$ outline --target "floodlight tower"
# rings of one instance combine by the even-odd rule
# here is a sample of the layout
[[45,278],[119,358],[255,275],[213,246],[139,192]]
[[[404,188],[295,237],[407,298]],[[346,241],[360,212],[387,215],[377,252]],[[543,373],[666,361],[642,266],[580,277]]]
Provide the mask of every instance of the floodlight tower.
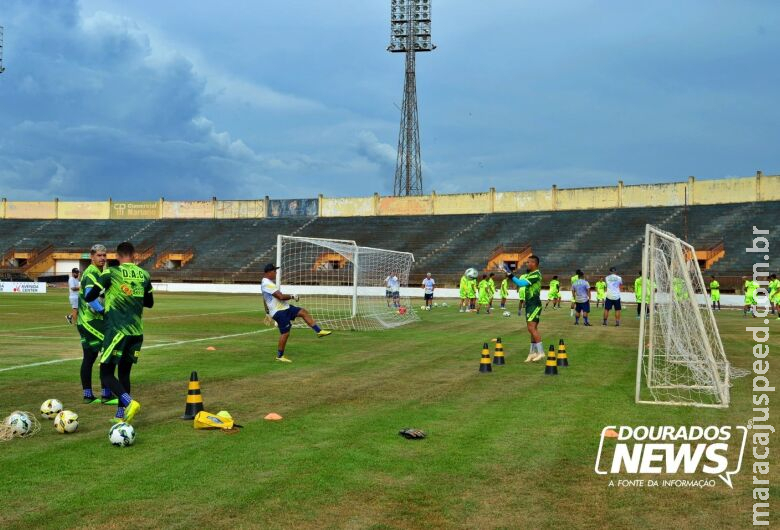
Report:
[[3,32],[4,30],[2,26],[0,26],[0,73],[3,73],[5,69],[3,65]]
[[394,195],[399,196],[421,195],[423,191],[421,165],[416,88],[415,57],[416,52],[428,52],[436,48],[431,42],[431,0],[391,0],[391,42],[387,49],[391,52],[402,52],[406,53],[405,82],[398,143],[397,160],[394,181]]

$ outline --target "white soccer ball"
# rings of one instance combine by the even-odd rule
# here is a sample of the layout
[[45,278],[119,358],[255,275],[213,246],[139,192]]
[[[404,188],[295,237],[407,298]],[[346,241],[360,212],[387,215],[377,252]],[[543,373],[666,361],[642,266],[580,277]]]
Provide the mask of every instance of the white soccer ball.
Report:
[[119,447],[125,447],[133,445],[135,438],[135,431],[132,425],[123,422],[113,425],[109,431],[108,437],[112,445]]
[[54,419],[54,427],[58,432],[63,434],[75,432],[78,428],[79,424],[78,419],[78,414],[67,410],[63,410],[56,415]]
[[63,404],[59,400],[55,399],[48,399],[41,405],[40,410],[41,416],[48,419],[53,419],[57,414],[63,410]]
[[474,279],[478,278],[479,273],[478,272],[475,268],[469,268],[465,271],[465,275],[469,278]]
[[508,311],[504,311],[502,314],[502,316],[506,317],[510,317],[511,315],[512,314]]
[[449,305],[445,302],[442,302],[441,305],[442,307],[446,307]]
[[433,307],[437,307],[440,305],[436,302],[434,302],[433,305]]
[[33,420],[25,413],[20,411],[16,411],[6,418],[5,423],[6,425],[10,426],[12,433],[17,436],[24,436],[31,432],[33,428]]
[[426,310],[426,305],[425,307],[424,305],[419,308],[422,310]]

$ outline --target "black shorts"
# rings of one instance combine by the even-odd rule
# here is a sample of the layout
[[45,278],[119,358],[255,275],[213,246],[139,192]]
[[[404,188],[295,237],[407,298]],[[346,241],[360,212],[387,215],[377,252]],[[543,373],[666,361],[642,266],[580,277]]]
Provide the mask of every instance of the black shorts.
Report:
[[579,303],[581,302],[575,302],[575,311],[578,312],[590,312],[590,301]]
[[[97,326],[87,323],[86,326],[80,324],[76,325],[81,339],[81,343],[84,354],[97,354],[101,349],[103,345],[104,336],[101,329],[99,330]],[[102,324],[102,320],[98,322]]]
[[100,358],[100,364],[118,364],[123,360],[131,361],[133,363],[137,363],[138,359],[138,355],[141,349],[143,341],[143,335],[125,335],[121,332],[116,332],[111,334],[107,334],[103,343],[103,351]]
[[284,310],[277,311],[272,317],[277,323],[280,334],[288,333],[292,327],[292,322],[298,315],[301,309],[296,306],[290,305],[290,307]]
[[392,291],[391,291],[388,289],[385,294],[386,298],[392,298]]
[[433,298],[433,293],[425,293],[424,296],[424,300],[432,300]]
[[604,310],[610,310],[614,309],[619,311],[620,309],[621,311],[621,301],[620,299],[614,300],[607,298],[605,302]]

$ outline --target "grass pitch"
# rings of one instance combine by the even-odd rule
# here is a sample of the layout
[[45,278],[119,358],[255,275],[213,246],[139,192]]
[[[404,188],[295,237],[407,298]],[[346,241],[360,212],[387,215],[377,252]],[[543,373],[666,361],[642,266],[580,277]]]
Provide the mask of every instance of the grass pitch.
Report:
[[[674,526],[736,528],[751,524],[751,458],[748,453],[731,490],[719,481],[715,488],[613,488],[593,471],[601,428],[606,425],[744,425],[751,416],[749,378],[735,380],[729,410],[642,406],[633,403],[638,325],[633,308],[625,311],[622,328],[599,326],[601,309],[594,311],[594,328],[572,327],[568,309],[544,311],[541,326],[545,346],[565,338],[571,365],[557,377],[544,377],[543,363],[523,364],[529,345],[523,322],[514,316],[459,314],[455,306],[421,313],[421,322],[385,332],[340,332],[320,340],[308,329],[294,329],[287,351],[294,364],[274,363],[277,331],[263,326],[258,296],[157,294],[155,309],[146,312],[145,348],[133,373],[133,394],[144,406],[135,421],[137,444],[124,450],[110,446],[107,437],[112,407],[82,404],[78,371],[81,352],[76,328],[66,324],[67,298],[64,289],[44,295],[0,296],[0,369],[66,359],[61,362],[0,371],[0,416],[17,409],[35,412],[46,398],[57,398],[81,416],[79,432],[60,436],[46,419],[38,436],[0,444],[0,527],[214,528],[219,527],[298,528],[660,528]],[[181,420],[190,370],[199,372],[206,411],[228,410],[245,429],[235,435],[193,430],[191,422]],[[751,368],[751,344],[741,312],[725,311],[716,315],[729,358],[736,367]],[[497,335],[503,339],[508,364],[488,374],[477,373],[482,343]],[[396,434],[403,427],[419,427],[429,434],[424,441],[407,441]],[[271,410],[285,416],[282,422],[267,422],[261,418]],[[773,322],[770,350],[777,347],[780,326]],[[773,470],[779,464],[776,451],[770,459]]]

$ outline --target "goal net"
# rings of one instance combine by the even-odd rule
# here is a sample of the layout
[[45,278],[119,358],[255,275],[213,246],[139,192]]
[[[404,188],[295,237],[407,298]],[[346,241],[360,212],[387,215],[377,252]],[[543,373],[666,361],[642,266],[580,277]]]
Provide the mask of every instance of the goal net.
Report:
[[669,233],[647,224],[645,235],[642,271],[642,291],[636,302],[645,304],[641,313],[636,386],[636,403],[642,403],[719,407],[724,408],[729,406],[730,369],[723,347],[694,249],[691,245]]
[[[417,314],[412,310],[408,294],[404,294],[414,257],[411,253],[359,246],[353,241],[278,235],[277,240],[277,283],[285,294],[297,294],[303,297],[300,305],[307,309],[322,327],[340,330],[378,330],[396,327],[418,320]],[[392,289],[386,290],[387,278],[398,278],[391,281]],[[297,319],[295,325],[302,326],[306,325]]]

